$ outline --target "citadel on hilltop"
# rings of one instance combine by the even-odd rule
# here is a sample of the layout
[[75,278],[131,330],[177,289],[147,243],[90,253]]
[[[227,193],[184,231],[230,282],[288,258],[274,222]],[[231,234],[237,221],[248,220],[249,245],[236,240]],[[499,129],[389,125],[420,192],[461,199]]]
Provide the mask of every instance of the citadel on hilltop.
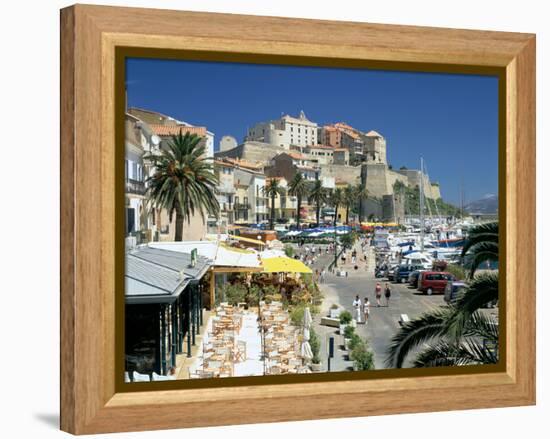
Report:
[[422,178],[425,197],[436,201],[441,198],[439,184],[431,182],[427,174],[415,169],[391,169],[387,161],[387,144],[383,135],[373,130],[365,133],[343,122],[320,126],[306,117],[302,110],[298,117],[283,115],[278,119],[257,123],[249,129],[243,142],[239,145],[233,137],[229,142],[226,135],[220,143],[220,151],[214,154],[217,160],[231,159],[263,166],[267,177],[284,177],[288,182],[298,170],[309,179],[320,178],[326,187],[332,188],[339,185],[364,183],[369,193],[369,199],[363,203],[363,217],[373,216],[387,220],[398,220],[404,217],[404,201],[400,193],[395,193],[394,187],[398,181],[405,187],[412,188],[419,186]]

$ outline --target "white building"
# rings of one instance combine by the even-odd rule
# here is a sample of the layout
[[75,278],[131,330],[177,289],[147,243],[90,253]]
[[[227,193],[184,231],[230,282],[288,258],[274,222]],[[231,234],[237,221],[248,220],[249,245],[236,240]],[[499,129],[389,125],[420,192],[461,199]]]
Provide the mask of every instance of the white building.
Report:
[[318,124],[307,119],[303,110],[297,118],[289,115],[285,115],[278,119],[258,123],[249,129],[245,140],[252,141],[257,141],[289,149],[291,145],[297,146],[301,148],[309,145],[313,145],[317,143],[317,134]]

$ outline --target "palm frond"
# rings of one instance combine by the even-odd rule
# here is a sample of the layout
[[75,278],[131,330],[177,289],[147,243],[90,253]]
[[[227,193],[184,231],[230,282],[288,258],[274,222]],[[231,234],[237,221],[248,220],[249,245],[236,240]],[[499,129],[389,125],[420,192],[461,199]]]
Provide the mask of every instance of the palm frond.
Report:
[[476,226],[469,230],[468,234],[468,238],[465,243],[462,253],[462,258],[469,252],[470,248],[477,244],[481,242],[492,242],[498,245],[499,239],[499,233],[498,231],[499,227],[498,222],[491,222]]
[[498,272],[489,272],[476,275],[468,286],[459,296],[454,303],[454,311],[448,320],[446,330],[450,336],[457,338],[463,335],[466,328],[467,324],[478,310],[487,304],[498,299]]
[[428,346],[428,347],[418,354],[413,364],[416,368],[425,367],[457,366],[461,366],[471,364],[472,357],[466,346],[462,343],[456,344],[452,344],[447,341],[439,341],[439,342]]
[[481,263],[488,261],[498,261],[498,243],[487,241],[483,241],[475,244],[476,245],[471,246],[468,255],[472,258],[470,262],[470,277],[474,276],[475,272]]
[[443,335],[446,328],[448,326],[447,321],[452,314],[453,310],[451,307],[442,307],[442,308],[422,315],[418,318],[404,324],[394,336],[388,349],[386,361],[386,366],[394,368],[401,368],[407,355],[413,351],[418,346],[423,343]]

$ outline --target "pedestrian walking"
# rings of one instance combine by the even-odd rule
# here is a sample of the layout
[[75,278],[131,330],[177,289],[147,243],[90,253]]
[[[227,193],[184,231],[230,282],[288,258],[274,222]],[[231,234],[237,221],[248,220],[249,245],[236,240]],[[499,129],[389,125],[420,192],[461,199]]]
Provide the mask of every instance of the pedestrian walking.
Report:
[[353,307],[355,311],[355,319],[357,323],[360,323],[361,321],[361,301],[359,297],[359,295],[356,295],[355,299],[353,302]]
[[389,284],[387,282],[385,285],[385,290],[384,292],[386,300],[386,306],[389,307],[389,305],[391,294],[391,289]]
[[326,272],[324,268],[321,270],[320,277],[320,282],[323,283],[325,282],[325,278]]
[[377,282],[376,284],[375,291],[375,295],[377,304],[377,308],[381,306],[380,300],[381,298],[382,288],[379,282]]
[[367,324],[370,313],[370,302],[367,296],[364,299],[363,305],[364,323]]

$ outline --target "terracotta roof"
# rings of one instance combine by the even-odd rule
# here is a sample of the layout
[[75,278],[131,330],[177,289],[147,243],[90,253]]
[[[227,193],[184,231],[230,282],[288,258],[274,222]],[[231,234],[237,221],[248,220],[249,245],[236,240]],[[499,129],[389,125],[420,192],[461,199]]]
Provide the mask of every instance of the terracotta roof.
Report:
[[369,131],[366,135],[366,136],[371,137],[380,137],[382,138],[383,136],[377,132],[373,130]]
[[334,151],[348,151],[348,149],[346,148],[334,148]]
[[330,125],[324,127],[325,130],[332,131],[339,131],[344,133],[355,139],[359,138],[358,130],[349,125],[344,122],[340,122]]
[[[305,160],[309,159],[304,155],[300,153],[290,152],[289,153],[285,153],[289,156],[294,159],[301,160]],[[284,152],[283,154],[285,154]]]
[[344,122],[339,122],[333,125],[335,126],[335,127],[348,130],[356,130],[353,127],[348,124]]
[[228,167],[234,167],[234,164],[226,161],[225,160],[215,159],[214,162],[215,165],[218,165]]
[[166,136],[179,135],[180,131],[184,134],[188,133],[192,134],[196,134],[202,137],[206,136],[206,127],[192,127],[181,125],[169,125],[153,124],[148,125],[156,135],[161,136]]
[[232,158],[226,157],[224,160],[229,163],[231,163],[237,166],[238,166],[255,170],[261,169],[264,166],[260,163],[254,163],[249,161]]

